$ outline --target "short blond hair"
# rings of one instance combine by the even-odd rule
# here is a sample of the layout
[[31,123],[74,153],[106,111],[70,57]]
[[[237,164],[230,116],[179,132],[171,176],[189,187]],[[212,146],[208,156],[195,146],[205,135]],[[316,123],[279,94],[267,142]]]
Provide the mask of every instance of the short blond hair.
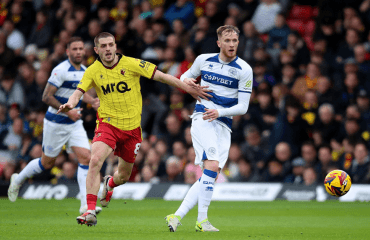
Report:
[[240,31],[237,27],[230,25],[226,25],[219,27],[217,30],[218,39],[219,38],[223,36],[221,35],[225,32],[235,32],[239,37]]

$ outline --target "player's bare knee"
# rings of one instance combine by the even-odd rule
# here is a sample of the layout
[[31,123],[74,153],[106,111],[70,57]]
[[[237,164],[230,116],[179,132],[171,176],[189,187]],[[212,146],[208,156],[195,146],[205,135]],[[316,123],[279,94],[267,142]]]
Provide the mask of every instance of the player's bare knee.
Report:
[[85,154],[78,159],[80,164],[85,165],[89,165],[89,164],[91,157],[90,153],[86,154]]
[[101,160],[100,162],[100,157],[97,155],[92,155],[91,159],[90,160],[89,165],[92,167],[98,167],[100,166],[101,168],[102,162]]
[[216,160],[205,160],[204,163],[204,169],[206,169],[216,172],[218,172],[219,168],[219,162]]
[[54,166],[56,159],[56,157],[53,158],[49,157],[42,157],[41,162],[42,166],[46,169],[50,169]]

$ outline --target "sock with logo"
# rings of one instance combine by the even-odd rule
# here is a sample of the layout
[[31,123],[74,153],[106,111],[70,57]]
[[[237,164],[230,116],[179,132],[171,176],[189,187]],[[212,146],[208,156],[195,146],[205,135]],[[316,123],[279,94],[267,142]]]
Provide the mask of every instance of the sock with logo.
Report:
[[212,197],[215,180],[217,176],[217,172],[212,171],[207,169],[204,169],[200,182],[199,190],[198,205],[198,217],[197,221],[200,222],[208,218],[207,216],[208,208],[210,204]]
[[22,184],[26,179],[30,178],[36,174],[40,173],[45,170],[41,163],[41,158],[37,158],[30,161],[24,169],[20,172],[18,176],[15,180],[15,183],[18,185]]
[[83,207],[87,204],[86,201],[86,179],[89,167],[90,166],[86,165],[78,164],[77,175],[77,179],[80,191],[81,208],[82,207]]
[[180,216],[181,218],[181,219],[198,203],[198,199],[200,182],[201,177],[200,179],[195,182],[189,190],[180,206],[176,212],[175,213],[176,216]]

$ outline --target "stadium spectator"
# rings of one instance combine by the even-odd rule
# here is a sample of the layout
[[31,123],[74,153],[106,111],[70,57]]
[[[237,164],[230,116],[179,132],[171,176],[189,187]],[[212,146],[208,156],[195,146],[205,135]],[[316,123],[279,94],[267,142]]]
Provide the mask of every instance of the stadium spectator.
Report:
[[58,183],[75,183],[77,182],[76,171],[76,167],[74,163],[68,161],[63,163],[62,172],[62,174],[60,178],[58,178]]
[[275,18],[280,11],[281,11],[281,7],[280,3],[276,0],[262,0],[264,1],[260,1],[260,3],[254,13],[252,20],[256,28],[259,33],[266,33],[270,31],[274,26]]
[[360,142],[355,145],[354,152],[354,157],[352,165],[349,171],[349,173],[351,177],[353,183],[369,183],[370,178],[369,174],[370,166],[370,160],[367,147],[365,143],[361,142]]
[[315,186],[318,182],[317,176],[317,172],[311,167],[307,167],[303,172],[303,185],[308,186]]
[[280,13],[276,15],[275,20],[275,25],[269,32],[269,39],[267,43],[267,50],[272,57],[276,66],[278,63],[278,59],[280,51],[287,48],[288,40],[288,35],[289,35],[291,31],[286,22],[284,15]]
[[259,37],[255,29],[253,22],[250,21],[246,21],[243,25],[243,33],[240,37],[239,39],[238,56],[239,56],[248,62],[252,62],[254,60],[253,57],[253,53],[254,53],[256,49],[261,48],[265,45],[264,44],[263,42]]
[[50,41],[52,36],[51,21],[48,17],[48,15],[47,11],[43,9],[44,10],[39,10],[36,14],[36,21],[31,30],[30,35],[28,39],[28,44],[32,44],[32,43],[36,44],[38,48],[46,48],[50,47]]
[[8,48],[13,50],[15,54],[15,55],[19,56],[22,52],[25,47],[25,38],[23,34],[19,30],[15,28],[13,21],[9,20],[11,19],[6,19],[3,24],[2,28],[6,34],[7,35],[7,39],[6,43]]
[[323,142],[328,143],[330,143],[331,139],[335,138],[336,137],[338,133],[338,129],[340,128],[340,123],[335,120],[335,114],[334,109],[332,105],[328,103],[327,103],[320,105],[320,106],[318,110],[318,116],[315,121],[314,128],[319,130],[320,131]]
[[244,129],[244,133],[245,141],[241,146],[241,149],[243,157],[248,160],[252,166],[252,168],[256,171],[262,172],[263,169],[265,165],[265,162],[264,153],[268,146],[267,144],[268,142],[266,137],[262,137],[260,132],[256,126],[254,125],[249,125]]
[[175,4],[174,2],[166,11],[164,15],[164,17],[169,23],[171,26],[175,19],[181,19],[183,22],[186,29],[190,29],[193,23],[194,17],[194,5],[192,2],[185,0],[177,0]]
[[16,163],[15,162],[15,160],[18,154],[18,151],[21,149],[22,145],[23,122],[23,120],[19,118],[16,118],[13,122],[12,126],[8,130],[7,134],[2,134],[3,139],[0,139],[0,155],[8,162]]
[[301,157],[305,160],[306,166],[307,167],[311,167],[315,169],[315,171],[318,171],[318,169],[317,152],[315,146],[312,141],[307,141],[303,143],[301,147]]
[[142,170],[140,175],[138,175],[140,178],[140,182],[146,182],[155,184],[160,182],[159,178],[155,176],[154,172],[150,166],[145,164]]
[[302,102],[304,101],[304,97],[306,92],[310,89],[315,90],[317,90],[317,82],[321,74],[319,66],[317,64],[310,62],[307,66],[307,73],[304,75],[299,77],[292,86],[291,93],[296,97]]
[[184,183],[184,176],[182,173],[181,168],[182,170],[181,161],[175,156],[171,156],[170,158],[166,160],[166,173],[165,175],[161,177],[160,181],[162,182],[177,183]]
[[282,163],[276,160],[272,160],[274,161],[270,161],[267,166],[267,170],[265,171],[261,177],[261,180],[265,182],[282,182],[284,179],[283,168]]
[[329,168],[336,165],[335,162],[332,161],[332,158],[331,149],[329,145],[323,145],[318,148],[318,157],[319,163],[318,161],[318,166],[317,171],[318,169],[318,175],[317,177],[319,182],[323,182],[327,173]]
[[287,142],[291,147],[291,151],[293,156],[298,155],[298,150],[302,143],[308,139],[307,124],[300,116],[300,105],[298,100],[291,96],[286,99],[285,105],[285,111],[279,114],[271,132],[269,144],[270,148],[267,153],[266,157],[269,158],[271,157],[277,144],[282,141]]
[[250,163],[243,159],[240,159],[238,162],[238,175],[233,178],[230,178],[229,181],[232,182],[256,182],[260,181],[260,177],[258,173],[258,171],[255,171]]
[[22,85],[17,81],[15,81],[15,74],[16,74],[15,70],[11,69],[6,69],[2,77],[2,80],[0,84],[0,103],[4,104],[8,106],[9,106],[14,103],[17,103],[21,106],[22,110],[25,105],[24,92]]
[[306,164],[304,159],[300,157],[296,157],[298,158],[293,159],[292,164],[292,173],[286,176],[284,180],[285,183],[289,183],[296,184],[298,185],[303,183],[303,176],[304,168]]

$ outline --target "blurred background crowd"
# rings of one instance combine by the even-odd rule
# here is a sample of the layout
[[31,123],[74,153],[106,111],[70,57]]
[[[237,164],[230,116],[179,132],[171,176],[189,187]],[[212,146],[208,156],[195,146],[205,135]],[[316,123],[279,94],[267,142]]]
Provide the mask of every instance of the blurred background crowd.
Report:
[[[349,173],[354,183],[370,183],[369,153],[370,125],[370,0],[193,0],[78,0],[0,0],[0,182],[7,183],[13,172],[19,172],[31,160],[41,156],[43,121],[47,106],[42,102],[42,93],[52,69],[66,58],[66,44],[71,36],[81,36],[85,42],[86,54],[83,64],[89,66],[96,58],[93,48],[93,39],[101,30],[115,34],[118,52],[155,63],[161,71],[179,77],[188,69],[199,54],[218,52],[216,29],[223,24],[238,26],[241,31],[238,55],[253,67],[254,75],[253,92],[247,115],[234,117],[232,129],[232,142],[228,162],[219,178],[218,182],[282,182],[309,185],[321,184],[328,171],[339,168]],[[143,110],[142,123],[144,137],[130,181],[156,183],[163,182],[194,183],[201,175],[201,169],[193,164],[195,155],[190,136],[191,115],[195,102],[191,97],[177,89],[146,79],[142,79]],[[28,181],[76,182],[77,157],[63,150],[57,158],[55,167]],[[96,118],[95,112],[90,105],[83,105],[82,117],[89,139],[93,138]],[[117,158],[111,154],[101,170],[102,176],[113,173],[117,166]]]

